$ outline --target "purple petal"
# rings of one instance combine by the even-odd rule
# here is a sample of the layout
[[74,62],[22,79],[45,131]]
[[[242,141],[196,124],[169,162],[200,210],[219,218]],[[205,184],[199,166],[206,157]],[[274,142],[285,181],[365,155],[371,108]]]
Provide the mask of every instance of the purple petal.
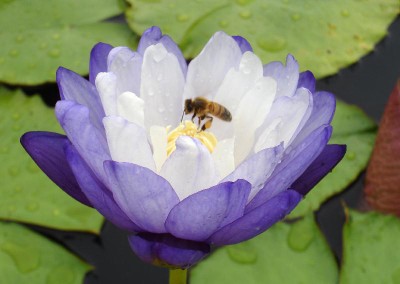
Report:
[[293,148],[294,147],[303,140],[314,131],[322,125],[327,125],[331,123],[336,107],[336,103],[334,95],[330,93],[322,91],[323,92],[319,92],[313,93],[313,106],[312,113],[295,139],[292,143]]
[[180,201],[172,187],[165,179],[146,168],[134,164],[126,163],[120,163],[112,161],[106,161],[104,164],[105,171],[108,177],[112,192],[115,200],[122,209],[129,217],[133,221],[141,227],[149,232],[162,233],[166,232],[164,223],[170,211]]
[[292,211],[300,201],[302,197],[300,194],[293,190],[287,190],[280,193],[255,209],[247,213],[242,217],[230,224],[222,228],[211,236],[208,241],[210,244],[219,246],[238,243],[252,238],[265,231]]
[[295,190],[300,194],[305,195],[330,171],[336,166],[346,153],[346,145],[327,145],[322,152],[305,171],[290,187]]
[[92,207],[91,202],[86,197],[78,184],[72,171],[66,159],[63,148],[68,139],[66,136],[55,133],[47,132],[27,132],[21,138],[21,143],[22,145],[35,162],[41,169],[53,182],[76,200],[88,206]]
[[208,244],[174,238],[173,236],[166,234],[149,234],[143,233],[141,234],[129,236],[129,242],[132,249],[139,258],[145,262],[155,265],[171,268],[177,268],[186,269],[198,262],[211,252]]
[[60,95],[62,100],[74,101],[75,102],[85,106],[89,109],[90,113],[90,118],[92,122],[99,130],[103,129],[102,122],[103,117],[105,116],[102,104],[100,98],[94,85],[74,72],[63,67],[59,67],[56,74],[58,87],[59,87]]
[[224,182],[212,187],[189,196],[172,209],[168,217],[165,225],[168,231],[176,237],[196,241],[203,241],[220,228],[230,223],[243,215],[244,209],[247,201],[251,186],[246,180],[238,180],[235,182]]
[[140,227],[133,223],[119,207],[114,200],[111,193],[99,180],[81,157],[77,151],[70,142],[65,144],[64,150],[69,164],[83,192],[97,210],[108,220],[120,228],[125,230],[138,232],[143,230]]
[[144,31],[139,42],[137,51],[142,55],[144,55],[145,49],[151,45],[155,45],[159,43],[162,43],[169,53],[173,53],[177,58],[182,69],[183,74],[186,75],[187,69],[187,64],[185,59],[181,51],[174,41],[167,35],[163,35],[159,27],[154,26]]
[[332,133],[332,127],[325,125],[316,130],[295,148],[291,149],[291,146],[287,149],[288,153],[283,156],[282,161],[275,169],[271,176],[265,184],[265,186],[259,192],[248,204],[246,208],[246,213],[261,205],[279,193],[289,188],[290,185],[299,178],[324,149]]
[[108,145],[106,139],[97,128],[93,126],[89,117],[89,111],[87,107],[71,101],[59,101],[56,105],[56,115],[60,123],[68,137],[83,159],[87,162],[89,166],[103,183],[106,183],[106,179],[104,175],[103,162],[111,159],[108,149]]
[[240,36],[232,36],[232,37],[237,43],[243,54],[244,53],[248,51],[253,52],[253,49],[248,41],[244,38]]
[[93,47],[91,51],[90,57],[89,74],[89,78],[90,82],[94,85],[97,74],[101,72],[107,72],[107,58],[109,53],[113,47],[111,45],[103,43],[100,42]]
[[316,80],[312,72],[310,71],[305,71],[301,73],[300,72],[297,88],[302,88],[300,87],[306,88],[312,93],[316,92],[315,91]]
[[264,76],[268,76],[274,78],[277,83],[277,90],[276,97],[285,96],[289,96],[289,97],[293,96],[297,88],[299,75],[299,67],[297,62],[293,56],[289,54],[286,59],[286,67],[280,62],[272,62],[264,66]]

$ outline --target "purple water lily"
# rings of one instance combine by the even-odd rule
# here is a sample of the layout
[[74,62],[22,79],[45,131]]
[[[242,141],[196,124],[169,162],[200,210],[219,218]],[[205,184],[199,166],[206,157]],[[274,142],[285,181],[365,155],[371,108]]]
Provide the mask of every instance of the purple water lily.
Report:
[[[198,56],[188,65],[176,44],[156,27],[152,27],[143,34],[136,52],[126,47],[115,47],[99,42],[91,52],[89,81],[62,67],[56,72],[61,99],[56,105],[56,117],[67,135],[45,132],[28,132],[21,139],[22,144],[42,170],[63,190],[81,203],[96,208],[107,220],[130,233],[129,241],[134,252],[145,262],[171,267],[187,268],[201,260],[214,247],[242,242],[260,234],[292,211],[306,193],[341,160],[345,152],[345,145],[327,145],[332,132],[331,122],[335,108],[335,96],[326,92],[315,92],[315,78],[309,70],[300,74],[298,64],[290,54],[285,65],[275,61],[264,66],[245,39],[218,32],[212,37]],[[215,118],[205,131],[200,130],[197,116],[191,121],[193,113],[185,115],[181,123],[185,100],[203,97],[224,107],[231,113],[232,121]],[[201,124],[210,119],[202,117]]]

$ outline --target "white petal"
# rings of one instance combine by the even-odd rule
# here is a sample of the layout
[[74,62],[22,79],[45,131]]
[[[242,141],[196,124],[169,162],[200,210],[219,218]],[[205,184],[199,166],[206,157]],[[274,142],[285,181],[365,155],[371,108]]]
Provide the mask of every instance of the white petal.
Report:
[[157,172],[160,172],[162,166],[167,158],[167,131],[165,127],[157,126],[152,126],[150,129],[150,135],[153,151],[153,156],[156,166]]
[[162,167],[160,174],[162,176],[169,181],[180,199],[181,200],[203,189],[205,189],[215,184],[216,180],[215,167],[210,153],[204,145],[196,139],[186,136],[180,136],[176,142],[176,149],[168,158]]
[[138,53],[134,52],[127,47],[116,47],[109,52],[108,59],[108,71],[114,73],[117,77],[117,93],[119,94],[127,91],[139,94],[140,88],[141,69],[142,61],[142,56]]
[[117,109],[118,115],[130,122],[134,122],[140,126],[144,127],[144,101],[140,98],[136,96],[136,94],[129,92],[125,92],[118,96],[117,101]]
[[222,32],[217,32],[209,41],[199,55],[190,62],[187,75],[187,83],[185,87],[184,98],[192,98],[200,96],[212,98],[217,91],[228,71],[232,68],[236,68],[239,64],[242,54],[242,53],[235,40],[230,36]]
[[96,87],[99,93],[104,110],[106,116],[113,115],[117,114],[117,86],[117,78],[114,73],[108,72],[102,72],[97,75],[95,82]]
[[155,166],[150,145],[148,142],[145,129],[134,123],[128,122],[121,117],[113,116],[103,118],[103,122],[105,129],[108,143],[111,156],[114,161],[121,162],[127,162],[139,165],[155,171]]
[[216,172],[218,175],[218,180],[220,180],[225,177],[235,169],[234,160],[234,140],[235,139],[231,138],[230,139],[226,139],[218,142],[212,154],[212,158],[213,158],[215,164]]
[[276,94],[276,81],[269,77],[263,77],[255,84],[254,88],[249,91],[240,102],[240,104],[233,119],[233,122],[235,130],[235,148],[234,153],[235,161],[235,165],[240,164],[247,156],[249,154],[253,144],[256,130],[264,121],[270,110]]
[[143,62],[141,82],[141,97],[145,102],[145,124],[147,129],[154,125],[165,126],[178,124],[182,114],[183,108],[183,102],[182,98],[184,82],[184,77],[178,60],[174,54],[168,52],[161,43],[148,47],[145,52]]
[[312,94],[307,90],[301,87],[302,91],[296,92],[294,96],[290,97],[283,96],[276,99],[272,106],[271,111],[265,121],[256,132],[256,142],[254,146],[254,151],[257,152],[263,149],[276,146],[283,142],[285,148],[288,146],[294,135],[297,131],[302,122],[305,117],[309,116],[309,108],[312,103]]

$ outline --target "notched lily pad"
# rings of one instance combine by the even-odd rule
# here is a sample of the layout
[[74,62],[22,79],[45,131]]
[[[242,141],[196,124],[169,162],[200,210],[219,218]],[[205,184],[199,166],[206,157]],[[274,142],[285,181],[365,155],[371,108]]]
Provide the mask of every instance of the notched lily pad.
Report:
[[351,210],[348,214],[347,222],[344,227],[343,236],[344,247],[343,256],[343,264],[340,279],[340,284],[373,283],[400,283],[400,257],[398,248],[400,248],[400,220],[393,216],[373,212],[364,214]]
[[55,81],[55,71],[60,66],[64,66],[81,74],[88,74],[88,63],[90,51],[94,44],[101,41],[116,45],[132,45],[136,38],[125,24],[104,22],[99,21],[122,13],[122,2],[118,0],[91,0],[87,1],[71,0],[50,1],[42,0],[33,1],[25,0],[7,0],[0,3],[0,27],[3,27],[0,36],[0,81],[15,84],[32,85],[47,82]]
[[85,206],[74,200],[66,194],[54,184],[49,179],[37,166],[21,146],[19,140],[22,134],[28,131],[45,130],[63,133],[56,120],[53,109],[46,107],[39,96],[26,97],[21,91],[9,91],[0,87],[0,131],[1,135],[0,144],[0,157],[1,161],[0,168],[0,219],[11,220],[36,224],[57,229],[87,231],[98,233],[104,219],[95,210]]
[[232,35],[240,35],[248,39],[253,46],[256,53],[266,62],[278,60],[283,61],[288,53],[292,54],[300,61],[300,66],[313,71],[318,78],[336,73],[339,69],[348,66],[373,49],[374,45],[386,35],[388,26],[395,18],[399,12],[399,4],[397,0],[382,0],[360,1],[353,0],[323,1],[305,0],[307,1],[279,0],[272,1],[252,0],[224,0],[220,1],[206,0],[191,1],[181,0],[160,0],[156,1],[136,0],[128,0],[131,6],[126,13],[130,27],[136,32],[140,34],[151,25],[158,25],[175,39],[183,49],[185,56],[191,58],[197,55],[213,33],[219,30],[223,30]]
[[312,190],[290,215],[289,218],[293,218],[302,216],[308,212],[318,209],[322,203],[334,195],[342,191],[357,178],[360,173],[365,169],[372,151],[376,134],[376,125],[373,120],[368,117],[362,110],[355,106],[347,104],[337,100],[336,112],[332,123],[333,129],[333,134],[329,144],[347,144],[347,150],[346,154],[342,161]]
[[[246,283],[250,284],[269,283],[338,283],[338,270],[333,255],[314,221],[312,216],[308,215],[306,218],[293,224],[278,223],[266,232],[251,240],[236,245],[220,248],[191,270],[190,277],[190,283],[194,284],[207,283],[212,284],[226,283],[239,284]],[[290,260],[290,267],[287,265]]]
[[45,238],[20,225],[0,222],[0,267],[1,283],[21,283],[40,284],[44,283],[51,284],[78,284],[82,283],[84,276],[91,268],[90,266],[68,252],[62,247],[51,242]]

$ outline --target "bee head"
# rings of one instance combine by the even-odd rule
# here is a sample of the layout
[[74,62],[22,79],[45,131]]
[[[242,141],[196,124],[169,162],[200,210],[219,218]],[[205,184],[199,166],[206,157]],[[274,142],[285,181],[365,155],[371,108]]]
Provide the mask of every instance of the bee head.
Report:
[[186,99],[184,105],[184,113],[187,114],[191,113],[193,110],[192,100],[190,99]]

